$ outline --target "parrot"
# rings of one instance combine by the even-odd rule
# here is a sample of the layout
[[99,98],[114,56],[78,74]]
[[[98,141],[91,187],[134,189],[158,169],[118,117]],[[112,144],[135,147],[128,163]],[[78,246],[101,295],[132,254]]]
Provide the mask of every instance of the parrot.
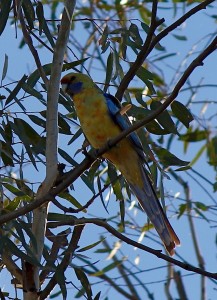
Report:
[[[61,79],[62,90],[70,97],[73,102],[81,127],[86,138],[93,148],[98,149],[104,146],[112,138],[118,136],[120,132],[132,125],[126,113],[122,113],[122,106],[119,100],[110,94],[103,92],[93,81],[88,75],[81,73],[69,73]],[[131,189],[159,235],[167,251],[171,256],[174,255],[176,246],[180,245],[180,241],[172,227],[161,205],[154,188],[147,167],[147,163],[144,151],[141,143],[137,134],[134,132],[122,140],[102,155],[102,157],[110,161],[121,173],[129,185]]]

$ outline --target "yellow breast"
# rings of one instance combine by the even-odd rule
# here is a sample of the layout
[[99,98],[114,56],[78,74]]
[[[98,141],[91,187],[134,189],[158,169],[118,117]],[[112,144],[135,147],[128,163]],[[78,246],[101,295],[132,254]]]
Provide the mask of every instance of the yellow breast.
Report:
[[[92,90],[86,90],[85,93],[80,93],[74,96],[73,99],[79,120],[84,133],[86,137],[90,143],[94,148],[98,149],[105,145],[108,140],[118,135],[121,131],[118,125],[116,125],[109,114],[107,106],[103,94],[99,93],[93,94]],[[103,157],[111,161],[122,173],[129,182],[136,182],[142,185],[140,173],[139,158],[130,140],[128,139],[124,139],[111,149],[104,154]]]

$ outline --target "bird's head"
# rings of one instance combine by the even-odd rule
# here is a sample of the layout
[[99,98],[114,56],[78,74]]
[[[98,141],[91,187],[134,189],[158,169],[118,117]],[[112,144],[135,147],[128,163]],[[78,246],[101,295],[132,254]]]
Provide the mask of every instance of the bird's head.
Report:
[[91,88],[95,85],[92,80],[89,76],[81,73],[70,73],[66,75],[61,79],[62,88],[65,93],[72,97],[77,94],[82,92],[85,89]]

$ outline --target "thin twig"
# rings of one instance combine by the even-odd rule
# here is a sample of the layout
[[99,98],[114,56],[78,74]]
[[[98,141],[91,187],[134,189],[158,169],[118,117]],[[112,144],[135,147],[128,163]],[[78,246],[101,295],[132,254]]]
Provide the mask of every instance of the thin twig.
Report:
[[211,54],[216,49],[217,43],[217,36],[206,49],[192,62],[183,74],[170,95],[160,107],[154,111],[148,116],[136,123],[126,130],[122,132],[116,137],[110,140],[104,147],[100,148],[97,152],[91,151],[89,152],[87,157],[74,169],[67,173],[67,177],[54,189],[52,189],[45,195],[36,201],[34,201],[27,205],[7,214],[0,216],[0,225],[6,222],[25,214],[30,211],[53,199],[57,195],[68,187],[72,183],[87,169],[88,169],[95,160],[123,139],[132,132],[142,127],[146,124],[150,122],[158,116],[162,112],[166,109],[177,96],[180,90],[184,84],[195,68],[202,65],[203,60]]
[[[61,262],[58,266],[57,272],[64,272],[67,268],[69,264],[70,264],[75,251],[77,247],[85,224],[84,225],[76,226],[74,229],[69,245],[65,252],[65,254]],[[40,299],[47,299],[47,298],[57,283],[56,277],[56,273],[55,273],[50,280],[47,285],[44,289],[40,295]]]
[[[130,82],[133,78],[140,67],[156,45],[165,37],[176,28],[182,24],[189,18],[201,10],[204,9],[210,4],[216,0],[206,0],[201,3],[189,11],[165,29],[152,39],[152,41],[148,48],[143,47],[139,54],[138,53],[137,58],[128,71],[122,80],[119,86],[118,90],[116,94],[116,97],[120,100],[122,99],[124,92],[127,88]],[[149,30],[153,30],[155,24],[151,24],[153,25],[153,28]]]
[[79,218],[79,219],[71,216],[72,219],[70,220],[58,222],[48,222],[47,226],[49,227],[47,228],[55,228],[61,226],[69,225],[74,226],[89,224],[94,224],[100,227],[104,228],[114,236],[128,244],[143,250],[156,256],[161,259],[174,264],[188,271],[192,271],[194,272],[210,278],[217,279],[217,273],[212,273],[200,268],[195,267],[185,262],[182,262],[175,259],[165,254],[161,253],[161,250],[155,250],[147,246],[141,244],[132,240],[119,232],[109,225],[105,220],[96,218]]

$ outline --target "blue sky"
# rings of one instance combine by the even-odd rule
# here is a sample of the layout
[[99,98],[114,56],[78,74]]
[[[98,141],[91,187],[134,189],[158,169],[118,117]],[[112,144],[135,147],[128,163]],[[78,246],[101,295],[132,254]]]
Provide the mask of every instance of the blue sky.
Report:
[[[194,16],[178,29],[178,34],[187,36],[187,41],[180,41],[170,36],[166,37],[161,43],[167,47],[171,53],[176,52],[176,56],[170,58],[164,63],[165,73],[171,84],[171,89],[176,80],[173,68],[181,64],[187,55],[197,44],[196,52],[203,48],[210,39],[208,35],[216,31],[216,24],[213,19],[207,16],[214,14],[214,9],[209,9],[199,13],[200,17]],[[0,55],[1,53],[0,70],[3,68],[4,56],[6,52],[9,57],[9,64],[7,77],[5,82],[10,82],[11,80],[19,80],[24,73],[28,74],[35,70],[35,66],[31,54],[27,48],[18,49],[21,35],[18,29],[18,39],[15,38],[15,29],[8,24],[6,30],[0,38],[1,42]],[[216,272],[216,251],[215,236],[216,229],[210,226],[216,223],[209,223],[201,219],[195,215],[194,218],[197,235],[202,253],[206,259],[206,263],[205,268],[211,272]],[[197,261],[192,250],[192,240],[186,216],[184,216],[178,220],[174,214],[172,207],[167,214],[171,217],[171,222],[178,234],[182,243],[181,247],[177,251],[186,261],[197,266]],[[217,85],[216,75],[217,57],[217,51],[204,61],[204,66],[196,69],[194,73],[190,78],[191,84],[196,85],[202,80],[202,84],[210,84]],[[161,266],[166,266],[165,262],[158,259],[149,254],[134,249],[130,246],[126,245],[122,245],[121,251],[127,253],[132,261],[138,256],[140,257],[140,263],[138,267],[142,270],[145,270]],[[143,280],[154,294],[157,299],[164,299],[162,295],[164,288],[163,282],[155,283],[165,278],[165,273],[160,270],[144,273]],[[189,299],[199,299],[199,291],[200,279],[199,275],[192,275],[182,269],[180,274],[184,275],[184,282]],[[209,205],[214,205],[211,200],[186,173],[182,172],[181,176],[188,181],[191,188],[191,196],[194,201],[199,201]],[[104,230],[96,228],[92,225],[88,225],[82,238],[80,243],[82,247],[97,241],[97,232],[102,233],[107,237],[108,241],[115,241]],[[173,153],[182,159],[190,161],[198,150],[199,143],[191,146],[184,155],[181,142],[176,142],[171,149]],[[202,159],[194,165],[195,169],[200,172],[211,181],[214,182],[216,175],[211,167],[208,167],[206,155],[203,154]],[[92,194],[85,186],[81,180],[77,180],[73,194],[75,198],[84,203],[91,198]],[[195,98],[195,101],[212,100],[216,100],[216,88],[204,88],[199,91]],[[183,197],[183,190],[172,180],[165,180],[166,191],[172,199],[177,192],[181,192],[180,197]],[[43,181],[45,173],[27,168],[24,174],[28,180],[34,181],[36,177],[38,182]],[[95,205],[89,210],[89,215],[108,217],[101,204],[100,199],[97,199]],[[207,299],[216,299],[216,286],[207,278]],[[159,9],[158,17],[164,17],[167,25],[174,21],[171,15],[172,10]],[[60,137],[60,143],[65,143],[69,153],[73,156],[79,145],[73,146],[67,146],[70,137]],[[108,209],[111,216],[115,215],[119,210],[118,202],[110,199]],[[40,49],[40,56],[43,64],[51,62],[51,54],[46,50]],[[216,103],[209,106],[204,115],[200,115],[201,121],[211,115],[216,111]],[[102,267],[107,265],[109,261],[104,261],[106,256],[96,254],[93,258],[93,262],[100,258]],[[185,104],[189,96],[188,92],[182,92],[176,99]],[[138,212],[136,219],[139,225],[146,221],[147,219],[142,212]],[[39,111],[38,103],[34,99],[30,99],[30,105],[32,111]],[[94,80],[98,81],[102,81],[102,73],[97,73],[95,69],[91,74]],[[191,107],[193,114],[200,114],[201,106],[196,104]],[[146,238],[142,241],[151,247],[156,247],[156,243]],[[195,55],[190,54],[183,66],[182,70],[191,62]],[[184,12],[180,9],[176,18]],[[5,281],[5,290],[10,281]],[[93,256],[90,250],[86,255]],[[210,193],[212,193],[211,187],[207,186]],[[4,279],[0,273],[0,278],[3,283]],[[199,42],[203,36],[207,37]],[[137,269],[134,265],[131,270]],[[72,128],[73,133],[77,128]],[[117,276],[114,272],[111,276]],[[153,236],[152,232],[147,235]],[[138,236],[132,238],[137,240]],[[100,286],[96,286],[97,291]],[[161,67],[161,61],[158,66]],[[82,143],[82,139],[78,140]],[[161,4],[163,6],[168,4]],[[200,143],[201,147],[203,142]]]

